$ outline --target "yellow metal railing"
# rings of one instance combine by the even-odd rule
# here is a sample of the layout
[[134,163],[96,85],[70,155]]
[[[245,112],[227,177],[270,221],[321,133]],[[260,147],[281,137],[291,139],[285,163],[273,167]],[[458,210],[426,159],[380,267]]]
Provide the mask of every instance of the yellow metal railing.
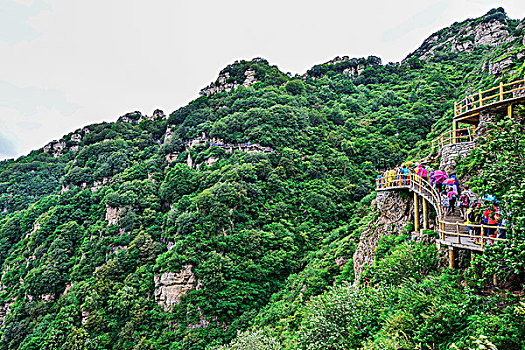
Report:
[[484,91],[479,90],[478,92],[467,96],[459,102],[456,102],[454,106],[455,117],[472,110],[493,104],[501,101],[513,99],[513,98],[525,96],[525,79],[506,84],[500,83],[500,85]]
[[[474,241],[479,244],[482,251],[486,245],[491,245],[496,242],[507,241],[506,238],[491,237],[484,232],[487,229],[495,230],[492,232],[498,233],[502,231],[506,231],[506,226],[500,226],[481,224],[471,224],[455,222],[447,222],[443,220],[439,220],[439,227],[438,232],[441,240],[446,240],[447,237],[451,238],[453,237],[457,238],[457,245],[465,244],[465,240],[461,241],[461,238],[466,238]],[[447,225],[456,227],[454,231],[447,229]],[[467,233],[463,232],[466,228]],[[464,229],[462,233],[462,229]]]
[[411,171],[407,174],[396,174],[387,172],[380,177],[376,179],[376,189],[379,190],[391,189],[406,188],[419,193],[428,199],[434,207],[439,217],[441,216],[440,196],[434,187],[424,178]]
[[450,130],[444,133],[440,136],[431,141],[431,149],[433,150],[436,148],[441,148],[446,145],[456,143],[469,142],[474,140],[474,135],[475,127],[470,127],[468,128],[456,129],[456,135],[454,135],[454,130]]
[[[479,242],[481,250],[487,245],[500,241],[506,241],[506,238],[489,237],[485,233],[485,229],[491,229],[499,232],[507,228],[503,226],[499,226],[480,224],[470,224],[455,222],[449,222],[441,219],[443,212],[441,205],[441,197],[435,188],[426,180],[412,171],[407,174],[399,174],[388,171],[376,179],[376,190],[408,189],[421,195],[427,199],[435,209],[438,217],[438,233],[441,240],[450,243],[454,243],[453,240],[457,238],[457,244],[465,246],[469,243],[471,247],[473,242]],[[480,235],[475,234],[479,228]],[[466,230],[471,232],[464,232]]]

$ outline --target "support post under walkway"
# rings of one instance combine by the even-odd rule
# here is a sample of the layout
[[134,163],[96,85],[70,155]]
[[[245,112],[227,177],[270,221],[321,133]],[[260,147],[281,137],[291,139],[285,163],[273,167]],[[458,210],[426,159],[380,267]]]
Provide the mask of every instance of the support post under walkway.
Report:
[[428,210],[428,203],[426,199],[424,198],[422,199],[423,207],[423,228],[424,230],[428,230],[429,229]]
[[414,194],[414,231],[418,233],[419,233],[420,228],[419,213],[419,200],[418,195],[415,191]]
[[449,268],[451,269],[455,269],[455,252],[454,247],[450,246],[449,249]]

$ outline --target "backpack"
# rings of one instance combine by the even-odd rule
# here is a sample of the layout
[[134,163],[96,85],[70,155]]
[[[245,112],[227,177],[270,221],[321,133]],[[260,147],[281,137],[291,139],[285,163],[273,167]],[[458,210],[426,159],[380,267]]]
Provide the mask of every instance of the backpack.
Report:
[[474,210],[471,210],[468,214],[468,221],[472,223],[474,223],[476,218],[476,214],[475,214]]

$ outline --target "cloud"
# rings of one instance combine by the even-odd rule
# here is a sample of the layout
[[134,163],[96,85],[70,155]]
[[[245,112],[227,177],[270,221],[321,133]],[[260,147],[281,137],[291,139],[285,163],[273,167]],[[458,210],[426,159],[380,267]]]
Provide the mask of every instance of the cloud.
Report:
[[499,1],[491,0],[468,0],[468,2],[480,4],[485,5],[495,4],[499,4],[500,3]]
[[16,109],[25,115],[35,114],[39,107],[46,107],[50,109],[55,109],[64,115],[73,113],[80,107],[70,102],[69,102],[65,95],[60,91],[52,89],[45,89],[34,87],[28,87],[20,88],[6,81],[0,81],[0,107]]
[[28,41],[37,38],[41,33],[29,24],[29,19],[43,11],[50,9],[50,6],[42,0],[35,0],[28,4],[25,4],[11,0],[2,0],[2,8],[0,11],[0,41],[3,41],[9,44],[17,44],[24,41]]
[[398,39],[404,36],[408,33],[414,30],[427,27],[436,21],[439,17],[443,15],[447,9],[449,5],[449,1],[441,1],[431,5],[424,10],[412,16],[406,20],[396,27],[389,30],[383,32],[383,42],[389,42]]

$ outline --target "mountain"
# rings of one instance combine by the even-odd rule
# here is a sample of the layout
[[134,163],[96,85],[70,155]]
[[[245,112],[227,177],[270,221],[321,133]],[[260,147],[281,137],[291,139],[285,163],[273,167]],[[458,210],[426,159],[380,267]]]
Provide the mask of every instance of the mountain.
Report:
[[[453,25],[434,34],[402,62],[383,64],[378,57],[359,58],[337,57],[298,76],[289,76],[262,58],[235,62],[221,71],[218,78],[200,92],[202,96],[168,115],[157,109],[150,117],[137,111],[120,116],[116,122],[88,125],[18,159],[0,162],[0,299],[1,349],[206,349],[233,342],[225,348],[337,348],[337,342],[344,348],[390,348],[381,344],[392,334],[387,329],[406,330],[405,348],[445,348],[443,344],[470,344],[471,326],[464,320],[469,316],[480,327],[497,327],[511,335],[490,338],[509,349],[516,344],[507,339],[520,335],[521,317],[492,315],[493,326],[479,318],[484,309],[473,307],[486,301],[483,297],[461,287],[459,274],[437,274],[438,253],[432,245],[417,245],[406,239],[406,228],[380,243],[377,264],[365,272],[370,279],[395,280],[389,269],[400,269],[399,260],[424,265],[419,280],[401,287],[373,286],[395,312],[385,320],[380,295],[366,288],[356,289],[348,285],[357,278],[353,257],[363,233],[379,214],[370,209],[375,197],[374,182],[376,171],[428,156],[430,140],[449,128],[453,104],[469,89],[491,86],[523,77],[523,21],[510,20],[500,8],[480,18]],[[329,308],[337,298],[357,307],[340,321],[348,335],[324,328],[315,313],[338,316]],[[438,307],[415,336],[412,325],[421,321],[414,316],[423,306],[442,302],[453,312],[469,307],[458,320]],[[395,308],[403,297],[412,302],[410,311]],[[376,304],[353,304],[357,300],[368,300]],[[447,333],[431,326],[438,323]],[[432,281],[422,278],[434,272]]]

